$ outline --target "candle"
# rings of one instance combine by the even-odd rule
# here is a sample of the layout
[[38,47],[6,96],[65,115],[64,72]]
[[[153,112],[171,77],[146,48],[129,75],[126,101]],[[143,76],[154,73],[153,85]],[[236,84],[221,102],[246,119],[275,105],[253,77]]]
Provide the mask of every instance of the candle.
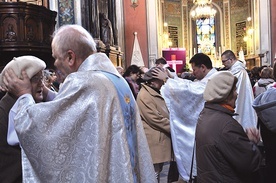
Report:
[[219,57],[220,57],[222,53],[221,52],[221,47],[219,47]]
[[194,54],[196,54],[196,48],[194,48]]

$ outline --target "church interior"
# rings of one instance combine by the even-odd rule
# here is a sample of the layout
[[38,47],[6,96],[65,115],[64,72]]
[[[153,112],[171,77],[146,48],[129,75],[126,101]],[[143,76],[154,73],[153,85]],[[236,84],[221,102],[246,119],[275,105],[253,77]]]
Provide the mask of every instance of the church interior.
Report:
[[89,31],[97,43],[97,51],[106,53],[115,66],[121,66],[125,68],[132,64],[136,57],[140,64],[149,68],[154,66],[155,59],[163,56],[165,50],[181,50],[185,52],[184,58],[187,62],[196,53],[202,52],[210,57],[214,66],[218,68],[222,67],[220,55],[224,51],[230,49],[246,64],[248,70],[255,66],[272,65],[276,55],[276,12],[272,11],[276,6],[276,1],[268,0],[160,0],[153,1],[149,0],[0,0],[1,21],[0,36],[1,41],[0,46],[0,67],[5,66],[13,57],[30,54],[38,57],[44,60],[49,68],[53,67],[54,60],[51,55],[51,34],[59,27],[65,24],[79,24]]
[[[162,132],[164,129],[155,133],[160,134],[168,139],[169,147],[173,147],[172,153],[169,152],[169,160],[171,160],[171,154],[177,162],[178,157],[182,160],[182,152],[188,154],[185,156],[185,164],[189,164],[190,181],[195,172],[192,170],[198,168],[194,165],[195,139],[191,129],[196,129],[195,126],[199,113],[196,113],[203,107],[203,91],[210,76],[218,69],[222,70],[228,67],[223,68],[221,54],[227,50],[232,50],[239,60],[245,64],[238,63],[233,57],[224,58],[224,62],[235,60],[236,63],[245,66],[248,71],[255,67],[271,66],[276,63],[276,0],[0,0],[0,74],[6,65],[15,57],[33,55],[45,61],[47,67],[44,71],[48,72],[49,79],[47,77],[48,87],[57,92],[63,81],[57,80],[57,75],[63,75],[55,69],[51,46],[54,31],[67,24],[77,24],[85,28],[92,36],[96,44],[97,52],[105,53],[108,57],[107,59],[104,54],[95,54],[104,56],[107,65],[103,64],[102,56],[91,59],[91,62],[86,65],[84,63],[81,69],[77,68],[71,71],[82,71],[81,69],[91,71],[91,67],[95,65],[104,65],[95,67],[97,71],[104,71],[100,74],[97,73],[95,75],[117,75],[109,59],[116,68],[118,66],[125,70],[133,64],[138,66],[139,72],[128,72],[135,76],[135,82],[132,82],[138,94],[141,79],[146,83],[142,88],[151,88],[147,100],[139,100],[146,105],[139,108],[150,108],[151,106],[160,106],[165,109],[163,114],[157,108],[150,109],[150,114],[156,121],[165,119],[167,123],[164,126],[166,126],[166,134]],[[42,104],[35,105],[37,108],[27,108],[27,111],[35,111],[37,115],[29,115],[34,118],[29,120],[32,125],[32,121],[42,114],[43,123],[36,126],[40,129],[35,135],[44,130],[47,137],[41,141],[31,141],[26,144],[26,150],[30,144],[38,147],[38,142],[42,142],[43,149],[39,151],[36,148],[28,148],[37,151],[32,154],[37,154],[39,159],[45,159],[44,157],[50,157],[49,161],[37,161],[36,156],[28,156],[24,152],[22,157],[31,159],[27,161],[22,161],[28,170],[27,176],[45,178],[46,176],[47,182],[52,182],[48,178],[60,178],[61,171],[68,183],[72,179],[85,180],[85,179],[79,179],[83,175],[85,178],[93,174],[92,179],[95,173],[95,178],[113,180],[114,182],[121,182],[112,177],[114,175],[123,178],[125,176],[118,171],[122,167],[129,167],[125,174],[130,174],[129,180],[140,180],[135,176],[143,173],[136,167],[145,168],[143,172],[145,179],[151,177],[146,174],[154,174],[142,165],[152,164],[151,159],[139,157],[139,163],[136,154],[151,156],[145,150],[149,150],[150,143],[144,146],[142,143],[146,144],[146,136],[137,133],[139,131],[144,132],[140,124],[135,127],[136,122],[138,124],[138,119],[141,121],[141,118],[138,118],[139,103],[132,99],[129,88],[123,88],[125,91],[121,93],[120,86],[126,85],[110,80],[108,83],[115,85],[111,87],[105,80],[91,79],[92,77],[89,75],[85,77],[86,81],[85,84],[82,84],[84,79],[69,77],[67,84],[60,94],[51,104],[50,102],[41,102]],[[168,61],[163,65],[171,64],[172,68],[177,71],[176,73],[183,78],[184,71],[191,71],[191,65],[188,64],[190,59],[197,53],[203,53],[210,57],[213,67],[210,68],[203,64],[204,66],[197,79],[196,73],[185,79],[193,80],[206,80],[200,84],[184,80],[185,83],[171,87],[173,84],[178,83],[178,77],[171,76],[168,72],[164,78],[156,78],[154,74],[151,74],[151,79],[145,80],[145,77],[142,77],[144,71],[140,72],[142,65],[147,69],[155,66],[156,58],[165,57]],[[231,116],[235,111],[235,101],[239,96],[247,96],[245,97],[239,97],[245,100],[240,100],[239,104],[245,106],[245,104],[251,105],[242,108],[253,109],[249,99],[252,88],[248,80],[248,84],[245,78],[240,81],[241,91],[238,95],[236,86],[237,82],[232,74],[225,72],[228,76],[231,75],[229,80],[233,80],[231,84],[222,80],[223,85],[231,88],[223,100],[220,98],[218,103],[214,103],[224,110],[231,111]],[[29,77],[30,81],[40,88],[35,94],[41,94],[41,101],[42,101],[43,86],[46,85],[41,68],[38,74],[42,75]],[[176,146],[181,146],[181,148],[175,148],[175,145],[171,145],[175,137],[179,135],[182,138],[181,133],[187,133],[176,128],[177,124],[181,127],[189,130],[189,135],[183,136],[186,144],[193,144],[191,146],[182,146],[182,141]],[[94,162],[98,155],[104,163],[111,165],[105,166],[102,161],[97,166],[91,168],[90,161],[83,163],[87,159],[84,157],[91,154],[90,149],[96,149],[97,156],[89,159]],[[30,167],[40,169],[40,164],[46,164],[57,169],[51,169],[42,173],[42,176],[38,174],[43,171],[32,173],[27,163],[34,158],[36,164],[32,164]],[[166,95],[162,96],[160,91],[162,84],[172,81],[167,90],[172,99],[165,101]],[[112,141],[105,140],[95,148],[92,143],[86,143],[92,139],[98,139],[97,142],[102,140],[102,133],[110,135]],[[112,155],[113,149],[119,143],[114,143],[119,138],[126,136],[118,147],[123,158]],[[28,125],[28,128],[20,139],[20,146],[21,146],[21,140],[28,140],[35,136],[34,140],[37,136],[29,135],[26,133],[38,128]],[[161,182],[167,182],[167,174],[170,164],[165,164],[163,174],[161,174]],[[253,123],[255,121],[248,118],[256,116],[249,114],[249,110],[242,111],[240,116],[245,116],[246,120]],[[177,173],[184,178],[180,172],[187,168],[182,166],[184,163],[178,165]],[[83,113],[85,120],[83,123],[82,118],[79,120],[80,113],[76,112],[76,105]],[[153,165],[159,165],[162,164],[161,169],[159,173],[155,170],[154,181],[162,171],[163,163],[157,163]],[[7,92],[0,91],[0,100],[3,95],[8,96],[11,90]],[[190,124],[181,126],[182,119],[184,121],[184,117]],[[50,108],[55,110],[60,108],[62,110],[54,111],[56,114],[51,115],[52,110],[47,111]],[[97,112],[101,110],[95,104],[102,104],[103,112]],[[268,165],[265,169],[261,169],[263,175],[265,175],[265,170],[271,169]],[[91,120],[105,121],[102,123],[91,123]],[[249,147],[257,153],[255,146],[253,144]],[[108,145],[113,146],[107,151],[103,149]],[[242,128],[237,132],[231,132],[232,134],[241,134]],[[61,143],[55,141],[51,143],[49,139],[58,139]],[[113,74],[107,74],[109,71],[103,69],[114,70]],[[55,55],[58,64],[60,53]],[[123,144],[132,141],[128,148]],[[39,106],[49,106],[49,108],[45,107],[45,110],[40,109]],[[97,136],[98,132],[91,132],[95,128],[100,134],[99,138]],[[73,171],[80,168],[85,173]],[[91,86],[99,85],[100,91]],[[18,146],[19,157],[21,157],[21,148]],[[79,144],[79,146],[71,146],[69,140],[74,144]],[[187,158],[190,151],[191,164]],[[241,137],[243,140],[240,141],[250,141],[244,138],[245,134]],[[90,147],[86,149],[81,147],[83,144]],[[276,78],[271,79],[275,87]],[[150,131],[145,133],[146,135],[153,136]],[[61,159],[72,159],[72,163]],[[65,61],[59,61],[60,66],[65,63]],[[136,136],[141,138],[137,144]],[[12,153],[13,161],[22,162],[15,159]],[[111,174],[112,176],[106,178],[105,174]],[[158,113],[158,117],[154,116],[151,113]],[[6,123],[10,120],[7,115],[7,121],[1,120]],[[117,122],[124,122],[125,127]],[[261,144],[262,149],[265,149],[265,144]],[[211,73],[200,78],[202,74]],[[151,99],[154,103],[147,105]],[[125,105],[129,105],[131,109],[125,108]],[[170,121],[176,122],[172,127]],[[65,127],[69,120],[69,128]],[[68,134],[76,136],[76,140]],[[259,87],[266,89],[267,85]],[[123,99],[128,103],[123,105]],[[16,109],[21,110],[16,103]],[[68,115],[71,112],[79,114]],[[126,135],[122,129],[127,129]],[[61,144],[61,148],[48,146],[59,146]],[[103,154],[103,157],[100,157],[102,152],[108,152]],[[112,123],[105,119],[112,119]],[[60,138],[58,131],[62,131]],[[93,80],[94,83],[90,86],[91,80]],[[67,157],[67,152],[70,152],[70,156]],[[64,169],[55,167],[64,166]],[[156,101],[163,101],[163,103],[157,103]],[[15,101],[14,96],[9,96]],[[229,126],[234,126],[232,121]],[[146,125],[155,130],[151,125]],[[141,94],[142,98],[147,94]],[[174,114],[177,118],[171,118]],[[131,152],[131,146],[135,147]],[[159,88],[150,86],[157,85]],[[253,137],[252,131],[249,135]],[[105,181],[94,181],[94,182],[105,182]],[[162,146],[165,147],[162,139]],[[230,175],[237,175],[231,172]],[[162,69],[158,69],[160,74]],[[31,80],[35,78],[37,82]],[[201,86],[197,88],[191,86]],[[128,152],[124,154],[124,149]],[[114,158],[119,160],[114,162]],[[93,124],[90,126],[85,123]],[[265,153],[267,158],[268,151]],[[71,60],[71,57],[65,57]],[[87,93],[93,93],[85,96]],[[174,103],[176,107],[172,108]],[[169,112],[173,111],[171,116]],[[262,166],[265,160],[262,160]],[[144,182],[153,182],[153,181],[144,181]],[[43,124],[46,119],[47,123]],[[67,66],[63,66],[65,70]],[[127,76],[122,75],[126,79]],[[70,167],[74,167],[71,171]],[[61,182],[61,181],[53,181],[53,182]],[[27,134],[26,138],[23,135]],[[91,43],[93,40],[89,39]],[[168,103],[170,106],[166,107]],[[115,131],[117,134],[111,132]],[[25,174],[23,174],[23,181]],[[75,182],[82,182],[82,181],[75,181]],[[87,99],[88,101],[82,102]],[[73,119],[67,120],[72,117]],[[65,74],[71,74],[67,72]],[[173,128],[177,130],[171,130]],[[49,141],[49,145],[46,144]],[[136,148],[139,147],[139,151]],[[124,162],[121,159],[125,159]]]

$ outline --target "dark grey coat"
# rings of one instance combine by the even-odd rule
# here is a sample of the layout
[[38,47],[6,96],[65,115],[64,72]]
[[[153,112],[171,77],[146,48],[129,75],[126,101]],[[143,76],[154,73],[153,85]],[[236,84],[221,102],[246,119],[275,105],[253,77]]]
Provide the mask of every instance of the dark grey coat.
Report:
[[10,111],[16,100],[7,93],[1,100],[0,103],[0,182],[3,183],[18,183],[22,182],[21,154],[21,150],[19,146],[20,145],[14,146],[10,146],[7,142],[8,120],[9,111]]
[[196,129],[196,150],[197,168],[198,182],[208,183],[215,182],[229,183],[248,182],[248,178],[252,178],[252,173],[258,171],[261,160],[261,155],[257,147],[254,143],[250,142],[241,125],[232,117],[235,114],[218,104],[205,103],[205,105],[200,115]]

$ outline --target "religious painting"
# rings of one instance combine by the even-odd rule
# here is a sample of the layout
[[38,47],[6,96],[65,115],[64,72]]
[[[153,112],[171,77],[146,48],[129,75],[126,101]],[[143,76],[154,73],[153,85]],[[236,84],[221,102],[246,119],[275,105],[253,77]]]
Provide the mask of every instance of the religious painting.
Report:
[[74,7],[74,0],[58,0],[58,18],[59,26],[65,25],[68,24],[75,24]]
[[163,49],[162,51],[162,55],[166,60],[168,65],[176,71],[176,73],[182,73],[183,69],[184,66],[185,68],[186,60],[186,50],[183,48],[170,48],[168,49]]
[[176,26],[168,26],[169,37],[172,43],[171,47],[176,48],[178,47],[178,27]]
[[244,39],[248,39],[246,33],[246,21],[242,21],[244,22],[240,22],[236,23],[236,46],[237,54],[238,56],[238,52],[242,49],[244,53],[244,55],[247,55],[247,41],[249,41]]
[[215,36],[215,19],[213,18],[205,19],[197,19],[196,22],[196,32],[197,44],[197,48],[199,53],[204,53],[208,55],[212,55],[215,54],[215,46],[216,41]]

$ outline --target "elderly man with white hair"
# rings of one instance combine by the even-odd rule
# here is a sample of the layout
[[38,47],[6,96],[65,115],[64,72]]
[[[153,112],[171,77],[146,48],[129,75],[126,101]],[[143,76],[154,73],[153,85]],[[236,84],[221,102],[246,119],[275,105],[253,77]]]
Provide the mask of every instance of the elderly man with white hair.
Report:
[[66,25],[61,27],[55,32],[52,43],[52,51],[56,68],[66,77],[56,96],[52,101],[35,104],[30,94],[28,76],[23,72],[23,78],[17,78],[11,70],[5,71],[5,84],[7,88],[19,97],[19,106],[15,121],[15,126],[21,145],[27,157],[22,160],[24,164],[24,181],[29,182],[91,182],[96,183],[107,182],[152,183],[156,182],[155,176],[149,149],[136,102],[126,81],[119,74],[109,58],[103,53],[97,53],[96,44],[89,32],[79,25]]

